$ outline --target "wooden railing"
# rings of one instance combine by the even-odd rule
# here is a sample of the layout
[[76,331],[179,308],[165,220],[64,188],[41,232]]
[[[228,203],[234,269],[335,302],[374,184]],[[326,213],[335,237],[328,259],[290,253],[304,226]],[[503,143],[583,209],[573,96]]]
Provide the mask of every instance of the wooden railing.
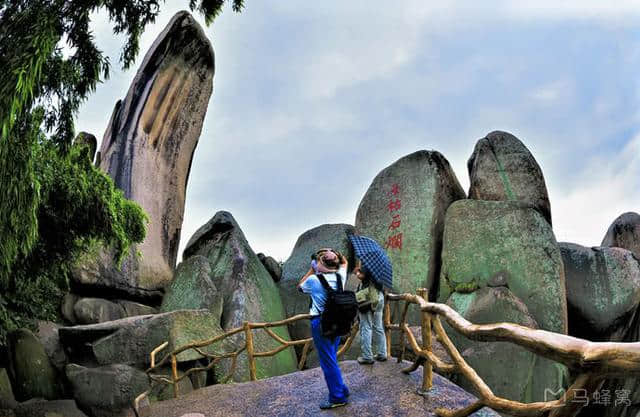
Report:
[[[476,325],[469,322],[446,304],[427,302],[425,289],[419,289],[416,294],[387,294],[384,313],[385,335],[389,352],[391,352],[391,331],[399,331],[401,351],[397,361],[402,362],[405,352],[405,336],[417,359],[402,372],[410,373],[423,366],[423,380],[420,392],[426,393],[432,386],[433,370],[448,374],[460,373],[470,381],[479,399],[467,407],[458,410],[436,409],[436,415],[443,417],[465,417],[485,406],[514,416],[531,417],[541,416],[556,417],[574,417],[584,405],[584,401],[573,401],[578,393],[593,392],[601,387],[605,377],[625,377],[640,375],[640,343],[592,342],[565,335],[509,323]],[[135,399],[134,410],[138,416],[139,404],[151,391],[156,383],[172,385],[174,398],[178,396],[178,383],[192,373],[207,371],[224,359],[232,359],[230,371],[220,382],[228,382],[235,374],[238,356],[246,350],[249,367],[249,375],[252,382],[257,379],[256,358],[272,356],[290,347],[303,346],[297,369],[303,369],[312,345],[312,338],[289,341],[279,336],[270,329],[310,318],[310,314],[300,314],[281,321],[266,323],[244,322],[243,326],[232,329],[216,337],[182,346],[168,353],[156,364],[155,356],[168,346],[168,341],[154,349],[150,355],[150,366],[146,371],[150,381],[150,388]],[[477,341],[503,341],[516,344],[536,354],[564,364],[578,376],[560,399],[544,402],[523,403],[496,396],[471,366],[467,363],[446,334],[439,316],[443,316],[453,329],[469,339]],[[177,355],[191,349],[210,361],[207,366],[191,368],[179,376],[177,369]],[[221,354],[207,353],[203,348],[243,332],[246,340],[242,346],[233,351]],[[255,352],[253,330],[262,329],[281,345],[276,348],[263,352]],[[407,314],[411,305],[417,305],[421,311],[421,324],[422,340],[420,346],[407,323]],[[432,331],[454,363],[447,363],[432,351]],[[390,302],[404,302],[400,322],[396,324],[391,322]],[[350,348],[358,328],[357,322],[338,352],[339,357]],[[171,375],[153,374],[167,363],[171,363]]]
[[[385,306],[385,322],[387,342],[390,347],[390,332],[394,330],[401,331],[402,358],[404,351],[404,335],[408,338],[411,347],[418,358],[413,365],[402,371],[408,373],[424,365],[422,390],[428,390],[432,383],[432,369],[447,373],[460,373],[470,381],[479,399],[467,407],[458,410],[436,409],[436,415],[444,417],[465,417],[485,406],[510,415],[527,417],[531,416],[574,417],[586,403],[582,400],[574,401],[580,393],[592,393],[600,388],[606,377],[629,377],[640,374],[640,343],[593,342],[565,335],[509,323],[486,324],[482,325],[472,324],[446,304],[426,302],[426,290],[418,290],[418,295],[406,294],[387,294],[387,300],[405,303],[399,324],[391,324],[389,302]],[[527,403],[509,400],[496,396],[475,371],[464,359],[446,334],[439,316],[443,316],[453,329],[469,339],[477,341],[503,341],[516,344],[538,355],[564,364],[578,376],[560,399],[552,401]],[[407,311],[411,304],[418,305],[421,311],[422,347],[418,344],[406,321]],[[443,346],[454,363],[446,363],[434,354],[431,347],[432,337],[432,326],[438,340]]]
[[[298,365],[299,371],[304,368],[309,352],[312,347],[312,338],[289,341],[284,339],[275,333],[272,328],[282,326],[301,320],[307,320],[311,318],[311,314],[300,314],[280,321],[265,323],[254,323],[245,321],[242,327],[237,327],[215,337],[181,346],[166,354],[160,361],[156,362],[156,355],[168,346],[170,342],[165,342],[153,350],[150,355],[150,367],[145,371],[149,378],[150,384],[149,389],[138,396],[134,402],[134,413],[138,415],[140,402],[151,393],[155,384],[159,383],[173,386],[174,399],[178,397],[178,383],[185,378],[194,373],[208,371],[221,361],[225,359],[231,359],[230,371],[220,382],[225,383],[232,379],[237,369],[237,359],[240,354],[246,351],[249,368],[249,376],[251,381],[257,381],[256,358],[273,356],[288,348],[303,345],[302,352]],[[191,349],[209,361],[208,365],[203,367],[194,367],[179,375],[177,367],[178,355]],[[240,347],[233,351],[221,354],[209,353],[204,348],[220,342],[239,333],[244,333],[244,343]],[[280,344],[277,348],[263,352],[255,352],[253,331],[260,328]],[[345,342],[338,350],[339,357],[349,349],[358,330],[358,324],[354,323]],[[156,374],[160,369],[169,363],[171,364],[171,375],[161,374]]]

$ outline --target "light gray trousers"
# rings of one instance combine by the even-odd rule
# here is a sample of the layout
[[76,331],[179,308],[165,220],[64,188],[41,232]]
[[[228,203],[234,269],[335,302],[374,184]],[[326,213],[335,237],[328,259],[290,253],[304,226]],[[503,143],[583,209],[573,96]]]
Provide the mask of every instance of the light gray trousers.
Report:
[[387,348],[383,322],[384,294],[379,291],[377,308],[373,311],[370,310],[364,313],[359,312],[360,332],[361,356],[366,359],[373,359],[372,348],[372,341],[376,348],[376,355],[387,356]]

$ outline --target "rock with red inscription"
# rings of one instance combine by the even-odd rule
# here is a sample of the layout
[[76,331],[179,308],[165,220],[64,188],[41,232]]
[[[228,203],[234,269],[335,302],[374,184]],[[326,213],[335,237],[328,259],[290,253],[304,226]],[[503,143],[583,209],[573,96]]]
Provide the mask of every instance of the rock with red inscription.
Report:
[[[115,297],[128,294],[139,299],[159,297],[152,291],[164,288],[173,278],[183,218],[187,181],[194,151],[198,142],[213,86],[214,64],[214,53],[204,31],[188,12],[178,12],[150,48],[134,79],[125,99],[117,103],[102,142],[100,168],[109,174],[126,197],[139,203],[150,218],[144,242],[131,249],[133,254],[124,260],[122,268],[116,268],[108,255],[105,266],[103,257],[98,256],[85,272],[85,276],[75,278],[77,284],[104,289],[115,289],[120,292]],[[141,253],[142,257],[135,257],[136,250]]]
[[626,249],[630,251],[640,260],[640,214],[632,212],[627,212],[616,218],[609,228],[600,246],[613,247],[618,247]]
[[542,172],[536,160],[523,143],[516,137],[506,132],[494,131],[478,141],[468,163],[468,167],[470,178],[469,198],[479,200],[504,201],[520,201],[530,205],[540,212],[551,225],[551,217],[550,204],[546,186]]
[[[417,288],[429,288],[431,300],[435,297],[440,269],[440,259],[445,213],[451,203],[457,200],[464,199],[465,195],[448,161],[437,151],[418,151],[400,159],[380,172],[373,181],[361,202],[357,211],[355,226],[358,234],[372,237],[385,247],[393,265],[394,291],[415,293]],[[411,320],[414,324],[419,323],[416,313]]]

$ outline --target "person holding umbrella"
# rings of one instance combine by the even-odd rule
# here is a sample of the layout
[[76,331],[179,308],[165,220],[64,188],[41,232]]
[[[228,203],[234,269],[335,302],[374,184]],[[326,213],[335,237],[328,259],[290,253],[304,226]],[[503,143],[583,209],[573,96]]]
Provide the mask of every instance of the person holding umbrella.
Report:
[[[387,358],[387,349],[383,321],[384,297],[384,288],[392,289],[392,266],[387,254],[377,242],[370,238],[363,236],[350,235],[349,238],[353,246],[357,260],[354,272],[357,278],[361,281],[359,293],[364,293],[366,300],[359,312],[361,353],[357,360],[360,364],[373,364],[375,359],[384,362]],[[374,358],[372,351],[372,339],[377,348],[377,352]]]

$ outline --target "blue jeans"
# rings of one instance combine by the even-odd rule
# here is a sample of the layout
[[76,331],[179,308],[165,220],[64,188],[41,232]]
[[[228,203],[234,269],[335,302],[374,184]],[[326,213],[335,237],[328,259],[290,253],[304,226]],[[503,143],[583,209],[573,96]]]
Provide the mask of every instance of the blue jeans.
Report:
[[373,331],[373,342],[377,347],[377,355],[386,357],[387,353],[385,336],[383,322],[384,296],[383,292],[379,292],[377,308],[373,311],[370,310],[364,313],[359,312],[360,330],[360,341],[362,357],[366,359],[373,359],[372,350],[372,329]]
[[329,392],[329,402],[336,403],[346,402],[349,391],[343,381],[341,371],[338,365],[337,358],[337,354],[340,338],[336,337],[331,339],[324,337],[322,334],[321,317],[316,317],[311,320],[311,331],[315,347],[317,351],[320,364]]

